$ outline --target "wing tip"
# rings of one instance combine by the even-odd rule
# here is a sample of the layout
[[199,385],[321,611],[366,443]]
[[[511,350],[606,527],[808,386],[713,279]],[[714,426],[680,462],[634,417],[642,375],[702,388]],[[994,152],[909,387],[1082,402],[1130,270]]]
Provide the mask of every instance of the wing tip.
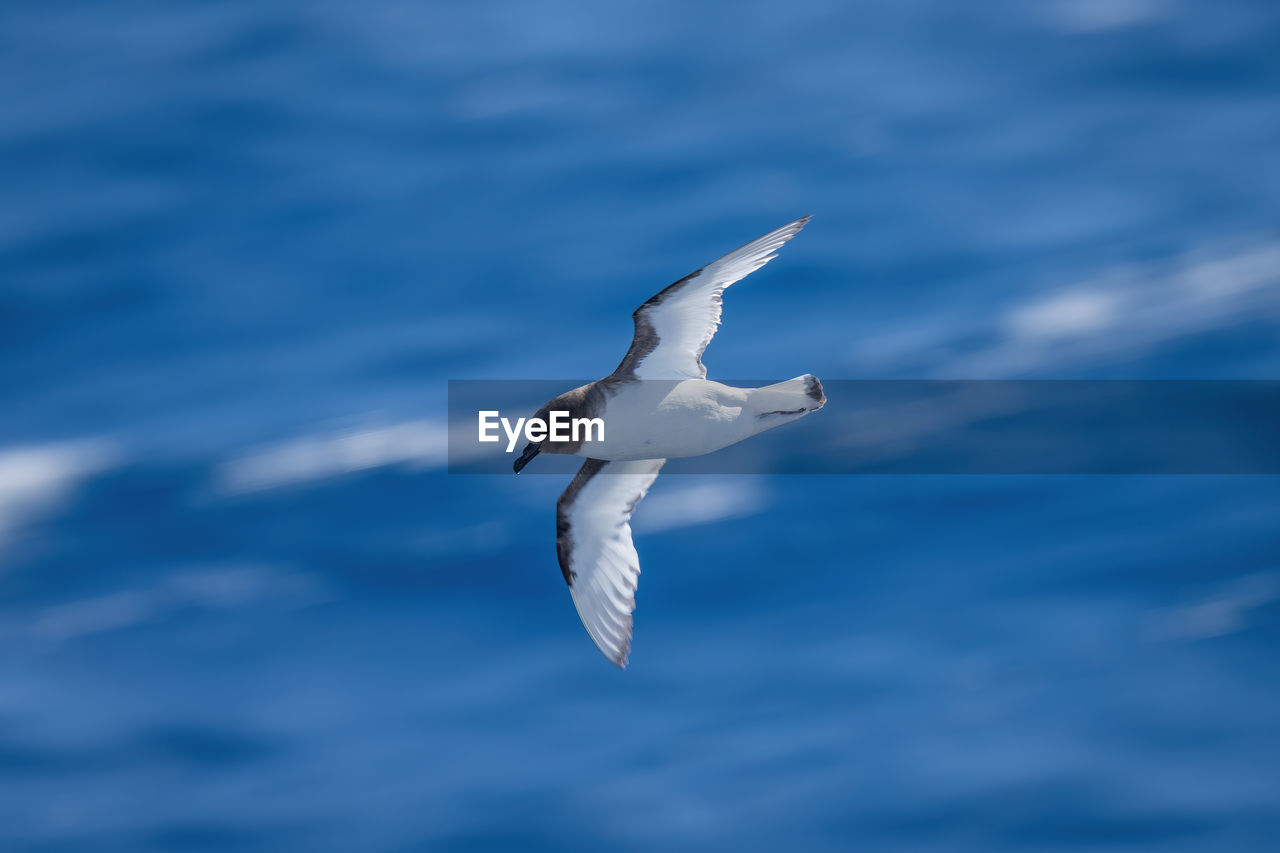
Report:
[[808,214],[792,221],[785,226],[781,230],[786,231],[792,235],[799,232],[804,227],[805,227],[812,218],[812,214]]
[[614,651],[607,651],[600,641],[593,636],[597,646],[609,661],[620,670],[626,670],[629,660],[632,636],[632,628],[628,625],[620,646]]
[[603,656],[614,666],[620,670],[626,670],[629,662],[631,639],[629,630],[620,647],[611,648],[612,644],[604,641],[588,629],[594,643]]
[[[772,238],[778,241],[777,245],[769,251],[775,251],[797,234],[806,226],[812,217],[812,213],[794,220],[779,228],[762,238],[762,240]],[[769,260],[777,255],[770,255],[765,261]]]
[[625,671],[628,665],[632,638],[632,632],[629,628],[625,637],[621,648],[616,658],[610,660],[618,669]]

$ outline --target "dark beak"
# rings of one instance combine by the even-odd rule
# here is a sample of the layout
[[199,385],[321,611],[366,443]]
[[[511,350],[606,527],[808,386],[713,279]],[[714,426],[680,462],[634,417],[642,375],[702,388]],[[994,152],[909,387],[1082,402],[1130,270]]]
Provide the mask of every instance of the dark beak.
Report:
[[513,464],[513,471],[518,474],[528,463],[532,459],[540,452],[541,443],[531,443],[527,444],[520,456]]

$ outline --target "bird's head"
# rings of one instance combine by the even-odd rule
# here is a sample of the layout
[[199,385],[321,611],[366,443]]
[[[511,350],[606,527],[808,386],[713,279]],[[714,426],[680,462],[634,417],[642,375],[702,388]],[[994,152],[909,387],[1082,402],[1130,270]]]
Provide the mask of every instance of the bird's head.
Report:
[[[577,452],[582,445],[582,430],[573,430],[572,420],[594,417],[590,412],[595,410],[599,404],[599,392],[592,383],[567,392],[556,397],[538,409],[528,422],[539,421],[548,429],[543,439],[528,442],[513,464],[513,471],[518,474],[538,453],[561,454],[572,454]],[[552,423],[560,423],[555,430],[551,430]]]

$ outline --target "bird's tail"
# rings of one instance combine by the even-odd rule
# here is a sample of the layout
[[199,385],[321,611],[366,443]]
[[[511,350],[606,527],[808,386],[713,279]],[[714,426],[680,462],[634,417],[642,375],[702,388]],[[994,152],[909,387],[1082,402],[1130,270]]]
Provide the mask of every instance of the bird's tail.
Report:
[[750,397],[751,407],[762,417],[769,415],[802,415],[822,408],[826,401],[821,382],[810,373],[795,378],[754,390]]

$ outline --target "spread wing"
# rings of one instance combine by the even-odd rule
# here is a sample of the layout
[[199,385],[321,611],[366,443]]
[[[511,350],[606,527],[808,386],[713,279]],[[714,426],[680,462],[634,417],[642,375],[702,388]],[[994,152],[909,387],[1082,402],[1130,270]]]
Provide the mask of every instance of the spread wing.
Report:
[[649,379],[700,379],[706,377],[706,370],[700,359],[720,323],[723,290],[773,259],[773,253],[799,231],[810,219],[806,216],[754,240],[670,285],[648,300],[633,313],[635,331],[632,345],[613,375]]
[[635,592],[640,568],[629,525],[632,512],[656,478],[665,460],[614,462],[588,459],[557,502],[557,549],[560,565],[582,622],[601,652],[619,667],[625,667],[630,645]]

